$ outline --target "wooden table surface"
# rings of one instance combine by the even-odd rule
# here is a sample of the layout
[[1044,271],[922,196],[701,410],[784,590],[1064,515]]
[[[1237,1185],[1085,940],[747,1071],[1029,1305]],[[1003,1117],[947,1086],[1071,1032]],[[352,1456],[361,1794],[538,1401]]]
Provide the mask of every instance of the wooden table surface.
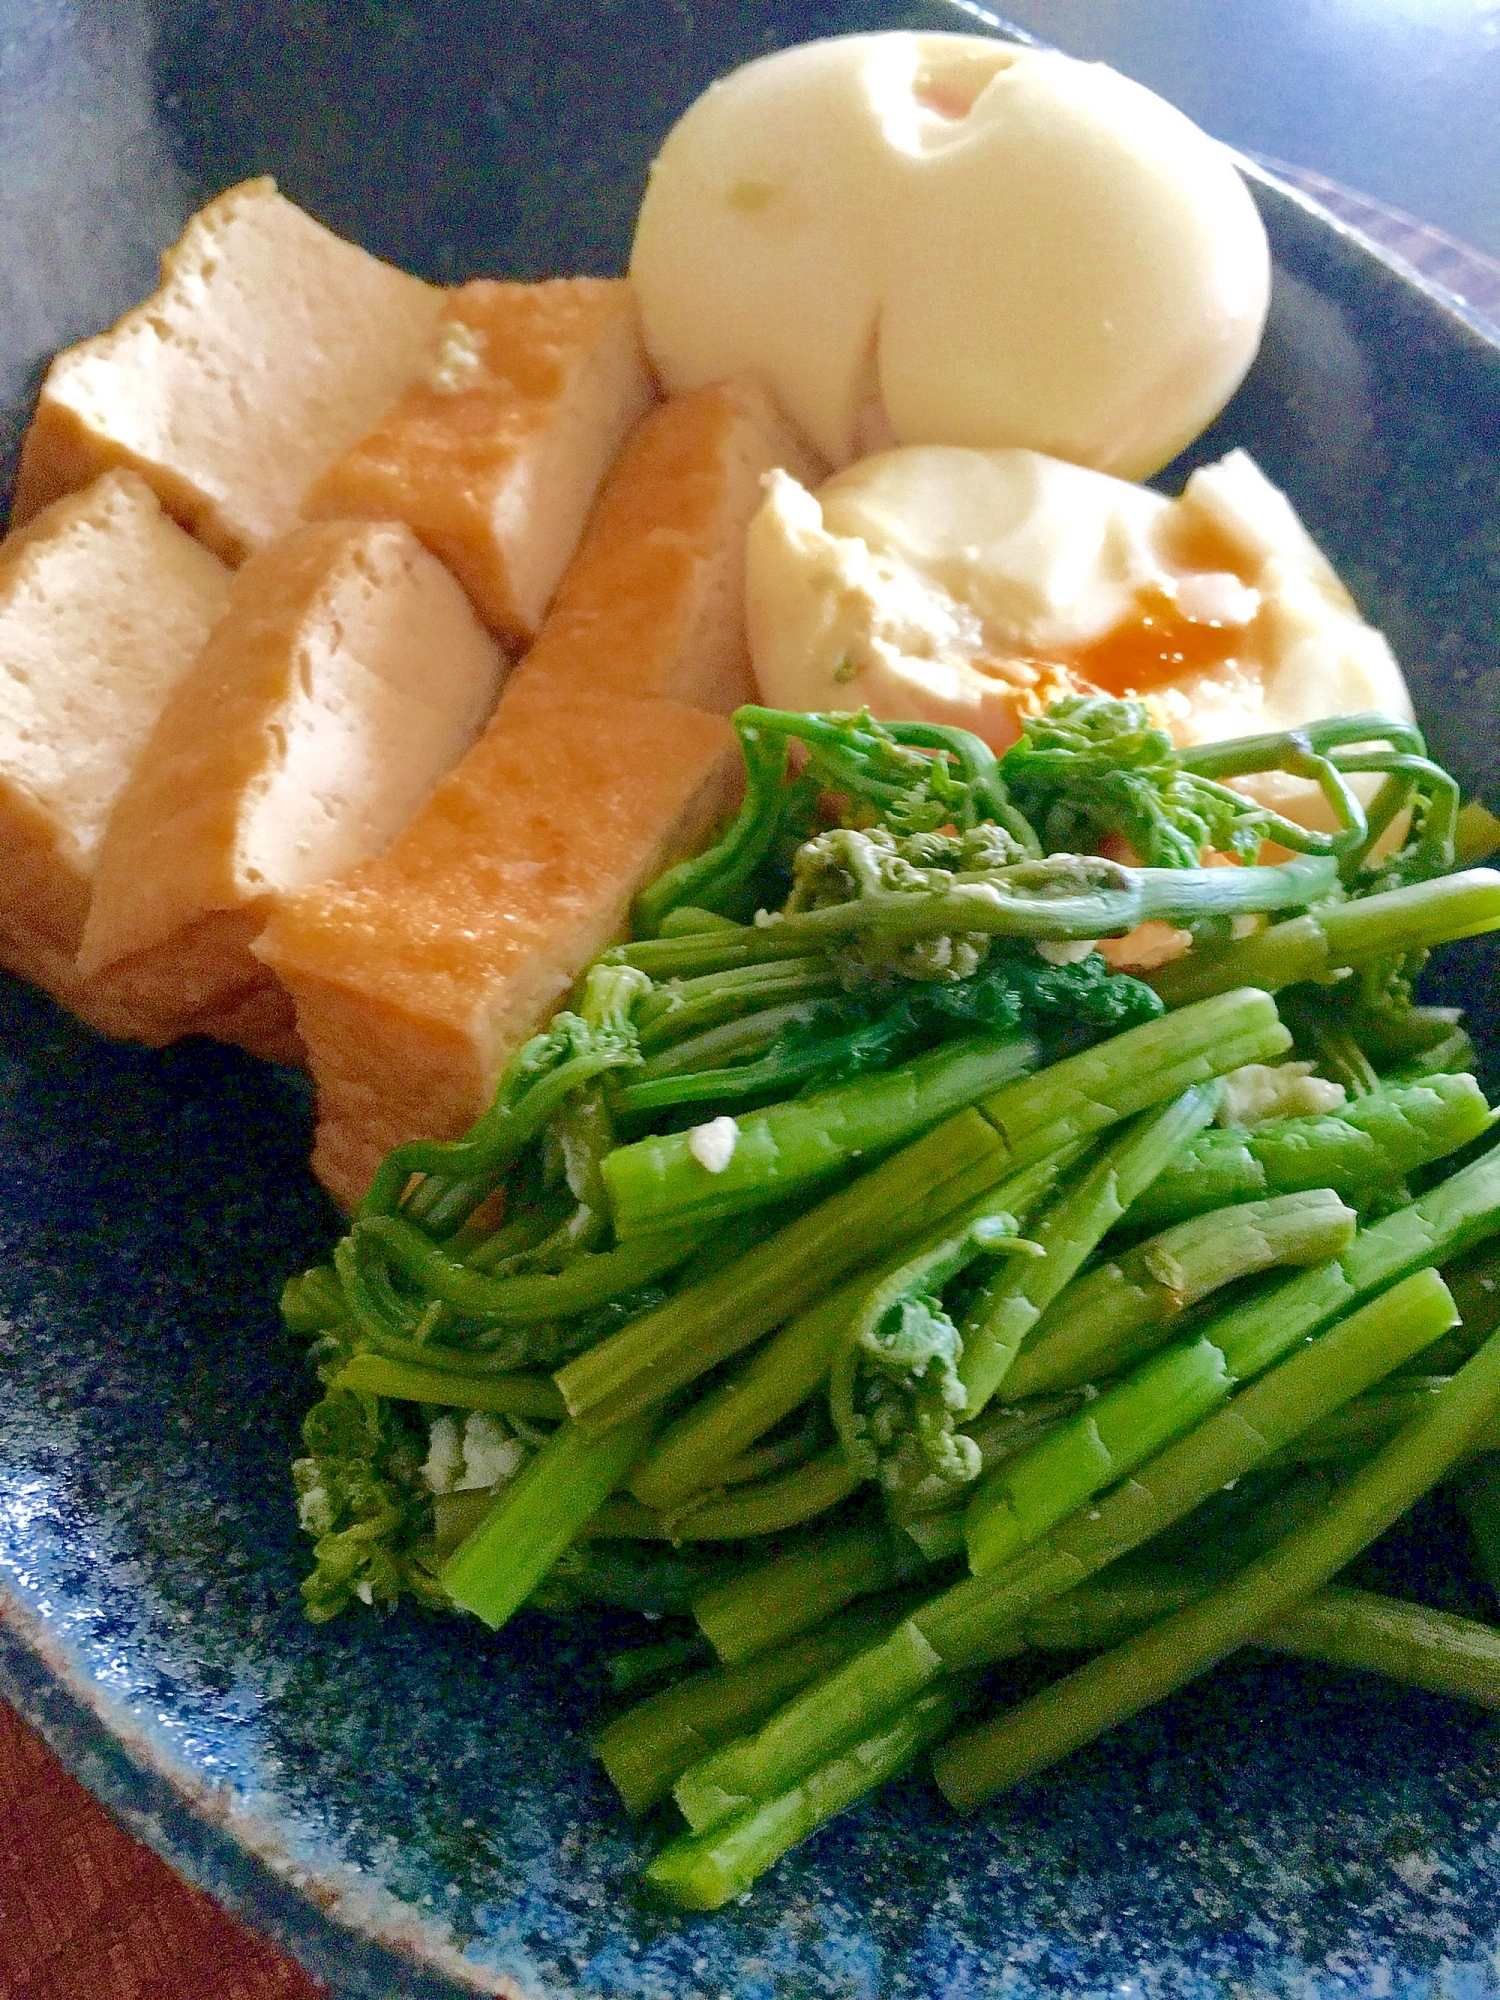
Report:
[[0,1702],[0,2000],[316,2000],[327,1993],[289,1958],[251,1933],[118,1826],[7,1706]]
[[[0,1702],[0,2000],[316,2000],[328,1992],[274,1946],[255,1936],[120,1828],[64,1770],[42,1742]],[[1481,256],[1453,238],[1307,171],[1269,162],[1287,179],[1500,322],[1500,262]]]

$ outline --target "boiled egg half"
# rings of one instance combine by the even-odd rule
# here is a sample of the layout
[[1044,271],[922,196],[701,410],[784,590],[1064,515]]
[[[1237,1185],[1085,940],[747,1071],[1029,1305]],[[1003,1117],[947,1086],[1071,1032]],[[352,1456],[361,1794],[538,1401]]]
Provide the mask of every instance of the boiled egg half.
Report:
[[[1412,711],[1400,670],[1382,635],[1367,623],[1286,499],[1242,450],[1193,473],[1178,499],[1031,450],[920,446],[875,453],[811,492],[785,473],[773,473],[747,539],[747,616],[756,680],[767,704],[800,711],[869,709],[876,716],[960,724],[1002,751],[1018,736],[1022,718],[1067,693],[1139,695],[1181,746],[1297,726],[1324,716],[1375,709],[1405,719]],[[1270,775],[1252,781],[1257,795],[1300,818],[1317,820],[1322,800],[1301,781]]]

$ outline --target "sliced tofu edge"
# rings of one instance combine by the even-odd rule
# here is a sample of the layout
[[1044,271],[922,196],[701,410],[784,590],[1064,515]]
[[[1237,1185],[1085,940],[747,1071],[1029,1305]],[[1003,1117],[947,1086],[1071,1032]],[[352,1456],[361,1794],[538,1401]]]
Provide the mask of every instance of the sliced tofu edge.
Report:
[[157,290],[108,328],[53,358],[23,445],[11,510],[17,525],[108,466],[129,466],[148,480],[172,517],[232,566],[294,524],[299,496],[320,470],[374,423],[422,366],[447,294],[341,238],[278,193],[274,180],[263,176],[224,190],[190,218],[177,242],[163,253]]
[[106,822],[177,681],[187,672],[227,599],[231,574],[164,514],[150,488],[130,472],[115,472],[60,500],[0,544],[0,642],[8,670],[0,680],[0,931],[7,939],[3,962],[83,1017],[101,1025],[76,961]]
[[[457,1137],[489,1103],[504,1063],[524,1039],[541,1028],[597,953],[627,933],[632,897],[667,865],[704,845],[733,808],[743,779],[737,744],[724,720],[668,702],[566,703],[512,731],[500,718],[382,861],[280,903],[253,949],[280,977],[293,998],[319,1101],[314,1170],[338,1199],[352,1206],[388,1148],[411,1137]],[[616,797],[607,803],[602,880],[589,878],[592,864],[573,856],[558,880],[558,827],[570,814],[588,813],[591,783],[612,768]],[[474,828],[488,822],[491,851],[470,856],[467,882],[448,881],[441,857],[471,845]],[[567,749],[586,731],[595,767],[582,787]],[[422,859],[436,851],[444,877],[435,889],[425,879]],[[642,769],[651,747],[673,739],[653,776]],[[508,907],[496,884],[519,884]],[[465,924],[452,914],[455,898],[469,913]]]
[[650,411],[627,440],[603,486],[580,546],[559,586],[549,616],[507,690],[506,703],[591,694],[665,698],[724,713],[755,697],[743,613],[744,546],[750,520],[760,504],[762,475],[780,464],[816,481],[820,465],[755,378],[740,376],[672,400]]
[[162,1041],[174,1015],[182,1032],[218,1032],[197,1025],[271,979],[248,951],[278,893],[340,873],[384,849],[473,742],[497,694],[505,662],[449,575],[398,525],[344,523],[304,528],[249,562],[236,578],[227,614],[169,701],[107,828],[78,964],[107,983],[118,1005],[139,1011],[139,1038]]
[[631,307],[609,318],[578,369],[571,395],[540,442],[534,490],[552,496],[546,532],[532,535],[514,565],[514,595],[526,638],[535,639],[569,565],[577,553],[602,487],[634,431],[656,404],[657,392],[640,343],[639,320],[626,281],[622,279]]
[[302,498],[306,518],[398,519],[406,522],[462,583],[483,620],[506,644],[530,642],[577,543],[597,491],[627,435],[655,398],[656,389],[642,349],[633,293],[627,280],[560,278],[528,284],[476,279],[450,295],[437,335],[437,355],[369,432],[324,470]]

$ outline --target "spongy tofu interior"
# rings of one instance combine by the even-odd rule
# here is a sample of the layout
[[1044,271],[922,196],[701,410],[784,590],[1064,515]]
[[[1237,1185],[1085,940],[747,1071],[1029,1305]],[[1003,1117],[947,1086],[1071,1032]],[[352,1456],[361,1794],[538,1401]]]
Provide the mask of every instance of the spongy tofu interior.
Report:
[[760,504],[762,475],[777,465],[816,483],[824,470],[757,382],[739,377],[666,402],[644,420],[620,455],[538,640],[510,685],[507,702],[578,695],[667,697],[725,713],[754,696],[744,618],[744,544],[749,521]]
[[[213,913],[241,909],[348,869],[382,851],[473,742],[494,704],[504,661],[453,580],[399,523],[309,524],[248,562],[235,578],[226,613],[190,673],[176,686],[105,835],[80,963],[92,971],[142,953],[191,954],[191,928]],[[262,972],[245,951],[245,932],[223,970],[226,988]],[[161,962],[139,970],[159,1006],[164,974]],[[204,1005],[201,964],[192,1004]]]
[[296,650],[297,681],[281,713],[274,755],[247,797],[235,859],[242,887],[294,890],[336,875],[383,851],[446,773],[472,745],[495,705],[506,662],[493,640],[483,631],[446,570],[399,525],[339,526],[326,538],[310,532],[292,538],[297,545],[327,539],[337,550],[314,623],[303,625]]
[[163,259],[160,289],[109,331],[66,351],[51,364],[23,450],[13,505],[17,523],[110,466],[130,466],[146,477],[170,512],[230,564],[272,541],[295,522],[300,498],[315,475],[373,424],[422,366],[446,294],[342,241],[259,178],[230,189],[199,212]]
[[308,518],[390,518],[405,521],[464,584],[482,618],[507,639],[531,639],[565,567],[572,556],[598,486],[628,432],[653,401],[653,387],[641,347],[633,292],[626,281],[559,279],[530,284],[476,280],[450,295],[430,363],[371,432],[337,459],[312,486],[302,505]]
[[231,579],[224,567],[164,515],[150,489],[131,472],[115,472],[56,504],[0,546],[0,931],[13,937],[21,930],[47,939],[61,959],[53,968],[33,954],[10,952],[5,961],[55,992],[77,948],[106,822],[175,682],[187,671],[226,603]]
[[741,774],[735,739],[724,720],[670,703],[575,699],[497,719],[382,859],[282,902],[255,948],[291,990],[320,1095],[315,1170],[339,1198],[353,1205],[388,1148],[409,1138],[461,1133],[489,1101],[507,1056],[555,1010],[593,956],[625,932],[631,898],[661,869],[700,844],[734,799]]

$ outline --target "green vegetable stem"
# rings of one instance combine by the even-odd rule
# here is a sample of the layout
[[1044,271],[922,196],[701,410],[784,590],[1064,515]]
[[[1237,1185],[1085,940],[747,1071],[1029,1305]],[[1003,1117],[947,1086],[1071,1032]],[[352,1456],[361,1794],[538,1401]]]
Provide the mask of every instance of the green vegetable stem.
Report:
[[[903,1267],[915,1252],[908,1248],[895,1252],[793,1317],[756,1353],[740,1374],[710,1391],[666,1427],[630,1481],[631,1491],[644,1503],[669,1512],[722,1479],[723,1468],[823,1386],[841,1346],[871,1291]],[[956,1231],[998,1209],[1023,1222],[1077,1155],[1070,1149],[1001,1180],[915,1245],[917,1256],[937,1248]]]
[[1080,1180],[1059,1193],[1036,1220],[1035,1239],[1046,1253],[1042,1262],[1005,1268],[981,1289],[965,1314],[961,1331],[962,1350],[958,1368],[966,1418],[978,1415],[1001,1386],[1023,1341],[1112,1227],[1132,1210],[1155,1178],[1213,1117],[1219,1097],[1216,1085],[1194,1085],[1164,1108],[1144,1112],[1112,1141]]
[[396,1360],[368,1351],[354,1354],[332,1379],[330,1386],[364,1394],[452,1408],[503,1413],[544,1420],[559,1420],[567,1413],[560,1394],[548,1376],[523,1373],[461,1373],[435,1365]]
[[1334,1414],[1306,1430],[1269,1463],[1274,1466],[1348,1466],[1360,1464],[1382,1447],[1452,1379],[1447,1374],[1403,1375],[1352,1401]]
[[1338,864],[1331,858],[1309,855],[1276,865],[1247,868],[1155,869],[1132,867],[1097,856],[1060,854],[983,870],[959,871],[920,889],[883,886],[879,864],[882,848],[872,837],[848,833],[839,845],[849,859],[858,840],[869,850],[859,874],[873,879],[849,900],[775,913],[761,926],[778,932],[782,942],[808,951],[828,948],[857,937],[867,951],[872,941],[889,951],[923,940],[955,937],[1014,938],[1059,942],[1122,934],[1154,920],[1178,926],[1319,904],[1338,887]]
[[1458,1500],[1469,1529],[1469,1538],[1476,1565],[1488,1588],[1492,1600],[1500,1608],[1500,1448],[1492,1448],[1482,1454],[1457,1483]]
[[1212,994],[1249,983],[1271,992],[1305,981],[1320,980],[1363,961],[1404,955],[1500,928],[1500,871],[1477,868],[1339,904],[1328,904],[1216,951],[1191,952],[1149,977],[1170,1009],[1198,1002]]
[[645,1812],[668,1795],[678,1775],[714,1748],[755,1727],[802,1686],[852,1657],[900,1616],[899,1608],[882,1598],[853,1612],[818,1623],[818,1628],[744,1662],[732,1663],[695,1675],[638,1704],[604,1727],[596,1739],[597,1754],[632,1814]]
[[1271,1119],[1250,1128],[1231,1126],[1205,1131],[1184,1148],[1134,1204],[1131,1224],[1151,1231],[1228,1204],[1319,1187],[1335,1189],[1347,1199],[1366,1200],[1374,1190],[1399,1184],[1407,1175],[1467,1145],[1486,1130],[1492,1116],[1483,1094],[1471,1074],[1430,1076],[1406,1085],[1386,1085],[1356,1099],[1335,1113]]
[[1363,1590],[1337,1585],[1324,1588],[1295,1604],[1277,1620],[1257,1632],[1254,1643],[1269,1650],[1347,1668],[1371,1672],[1439,1694],[1458,1696],[1491,1710],[1500,1708],[1500,1632],[1488,1624]]
[[591,1348],[559,1371],[555,1378],[571,1412],[586,1429],[601,1430],[659,1404],[819,1298],[853,1269],[883,1254],[900,1230],[926,1231],[998,1182],[1010,1164],[993,1128],[976,1110],[959,1113],[746,1251]]
[[1493,1337],[1438,1397],[1333,1499],[1321,1518],[1303,1527],[1208,1597],[1089,1664],[1019,1707],[947,1745],[934,1760],[934,1773],[947,1798],[962,1810],[1038,1771],[1202,1672],[1282,1618],[1335,1574],[1472,1448],[1475,1439],[1500,1408],[1500,1337]]
[[1094,1402],[983,1480],[968,1506],[964,1534],[972,1568],[981,1572],[1005,1562],[1103,1489],[1131,1471],[1226,1400],[1235,1381],[1221,1348],[1205,1336],[1155,1355],[1101,1393]]
[[957,1040],[885,1073],[855,1079],[812,1097],[776,1105],[736,1122],[732,1154],[718,1169],[707,1168],[696,1155],[694,1133],[647,1139],[612,1152],[603,1168],[621,1241],[645,1232],[718,1221],[833,1178],[863,1158],[884,1155],[1033,1066],[1037,1053],[1036,1043],[1015,1034]]
[[420,1315],[413,1309],[401,1310],[388,1287],[376,1287],[373,1259],[406,1274],[426,1297],[451,1306],[479,1327],[503,1328],[573,1316],[661,1277],[683,1263],[698,1245],[698,1233],[680,1226],[578,1258],[560,1272],[491,1277],[450,1256],[401,1215],[358,1220],[334,1256],[350,1311],[362,1331],[378,1342],[389,1335],[415,1334]]
[[[1255,1647],[1342,1668],[1375,1673],[1399,1683],[1466,1699],[1490,1710],[1500,1708],[1500,1631],[1479,1621],[1347,1586],[1325,1586],[1255,1633]],[[1121,1643],[1146,1627],[1207,1598],[1215,1586],[1212,1577],[1176,1570],[1141,1568],[1080,1586],[1022,1621],[1017,1628],[1017,1649],[1088,1653]]]
[[650,1139],[617,1149],[604,1164],[620,1238],[685,1222],[722,1219],[838,1172],[866,1153],[887,1151],[962,1104],[980,1101],[1019,1167],[1232,1068],[1281,1055],[1291,1043],[1269,997],[1246,989],[1135,1028],[999,1091],[995,1086],[1030,1062],[1032,1046],[1000,1038],[950,1044],[901,1068],[740,1120],[733,1153],[718,1172],[711,1171],[696,1158],[690,1133]]
[[715,1909],[746,1888],[788,1849],[878,1785],[910,1768],[924,1750],[941,1740],[979,1696],[975,1681],[959,1676],[927,1690],[874,1725],[831,1759],[807,1772],[785,1792],[753,1805],[726,1823],[715,1820],[708,1831],[680,1836],[661,1851],[645,1870],[648,1881],[677,1904],[694,1909]]
[[442,1567],[442,1582],[453,1602],[498,1629],[525,1603],[559,1557],[640,1456],[649,1434],[645,1424],[625,1425],[603,1438],[590,1437],[565,1421],[496,1498],[481,1523]]
[[693,1601],[693,1617],[721,1660],[732,1665],[780,1648],[789,1639],[815,1629],[859,1598],[877,1595],[917,1577],[925,1566],[910,1540],[878,1520],[820,1532],[803,1542],[710,1587]]
[[1059,1294],[1005,1377],[1008,1396],[1018,1400],[1105,1379],[1141,1357],[1164,1337],[1179,1314],[1228,1284],[1280,1266],[1315,1266],[1341,1253],[1353,1238],[1357,1217],[1331,1188],[1315,1188],[1299,1193],[1239,1204],[1185,1221],[1076,1279]]
[[703,1827],[743,1810],[747,1800],[772,1797],[888,1712],[913,1698],[942,1674],[1007,1656],[1015,1648],[1017,1623],[1184,1517],[1227,1484],[1252,1471],[1284,1443],[1438,1338],[1454,1320],[1451,1297],[1435,1273],[1423,1270],[1284,1361],[1086,1510],[997,1570],[955,1584],[920,1607],[886,1639],[806,1688],[754,1733],[726,1746],[684,1773],[674,1792],[691,1825]]

